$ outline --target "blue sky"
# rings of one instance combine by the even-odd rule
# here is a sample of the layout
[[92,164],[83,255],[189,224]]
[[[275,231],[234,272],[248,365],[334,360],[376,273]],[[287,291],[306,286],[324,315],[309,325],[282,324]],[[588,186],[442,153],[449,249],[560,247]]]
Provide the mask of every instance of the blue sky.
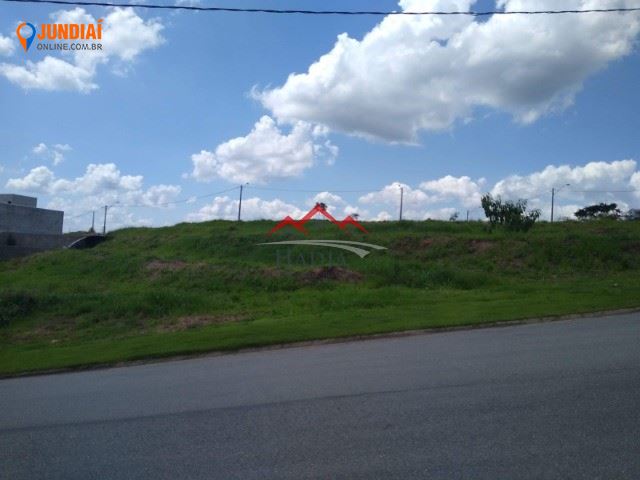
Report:
[[[405,39],[412,24],[385,25],[390,34],[370,47],[351,43],[331,74],[324,66],[318,78],[302,79],[300,85],[286,81],[290,74],[307,72],[309,66],[333,49],[337,36],[344,32],[357,42],[383,20],[378,17],[322,17],[134,11],[132,35],[117,39],[104,61],[92,63],[89,90],[71,86],[65,80],[34,77],[35,66],[47,56],[40,50],[23,51],[14,34],[18,22],[49,23],[62,10],[57,6],[0,4],[0,35],[15,45],[0,52],[0,189],[40,196],[42,206],[65,209],[70,217],[107,203],[143,204],[147,207],[114,207],[113,225],[164,224],[232,216],[237,191],[167,207],[158,204],[219,192],[249,181],[247,215],[254,218],[301,213],[316,193],[291,190],[335,192],[319,196],[341,214],[357,212],[368,218],[395,218],[395,181],[406,186],[409,218],[447,218],[452,212],[469,210],[478,218],[477,193],[489,191],[506,196],[529,198],[532,205],[547,213],[551,187],[571,183],[559,197],[562,214],[569,215],[574,207],[593,201],[617,201],[627,207],[640,207],[640,177],[636,163],[640,150],[638,130],[640,61],[637,48],[639,13],[594,24],[576,23],[570,35],[546,18],[528,19],[525,27],[552,33],[556,58],[540,57],[541,45],[512,46],[521,26],[506,24],[488,32],[495,37],[485,41],[496,60],[479,67],[459,67],[479,53],[452,46],[457,34],[474,35],[476,25],[446,23],[438,28],[420,25],[422,38]],[[306,8],[399,9],[394,1],[306,1]],[[457,9],[466,0],[406,0],[404,7]],[[450,43],[424,60],[414,47],[435,36]],[[242,2],[243,6],[300,6],[300,2]],[[588,42],[600,33],[619,42],[614,46]],[[86,7],[86,12],[96,18],[107,17],[113,10]],[[266,115],[263,134],[246,140],[255,125]],[[67,229],[84,227],[88,217],[67,220]],[[388,78],[376,56],[388,55]],[[524,59],[522,68],[515,70],[510,54]],[[196,173],[192,156],[202,152],[200,170]],[[494,7],[493,2],[476,2],[474,10]],[[226,144],[238,136],[246,138],[242,146]],[[331,91],[322,82],[325,74],[334,85]],[[69,64],[82,61],[54,54]],[[349,92],[336,95],[335,84]],[[631,190],[626,193],[604,193],[608,190]],[[371,71],[370,79],[358,68]]]

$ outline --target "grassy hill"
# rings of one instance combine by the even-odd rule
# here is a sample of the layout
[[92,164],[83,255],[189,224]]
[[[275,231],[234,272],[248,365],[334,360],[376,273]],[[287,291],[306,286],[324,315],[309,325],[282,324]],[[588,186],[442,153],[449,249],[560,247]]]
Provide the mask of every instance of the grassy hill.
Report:
[[19,260],[0,262],[0,373],[5,373],[103,363],[214,350],[224,350],[286,342],[433,327],[450,326],[640,306],[640,222],[612,222],[538,224],[528,233],[489,232],[483,223],[425,222],[364,223],[370,235],[355,231],[341,232],[325,221],[310,222],[311,238],[344,239],[383,245],[387,250],[374,252],[362,259],[348,252],[318,247],[258,246],[261,242],[305,238],[293,230],[266,237],[274,222],[236,222],[216,221],[154,229],[140,228],[115,231],[107,242],[91,250],[50,252]]

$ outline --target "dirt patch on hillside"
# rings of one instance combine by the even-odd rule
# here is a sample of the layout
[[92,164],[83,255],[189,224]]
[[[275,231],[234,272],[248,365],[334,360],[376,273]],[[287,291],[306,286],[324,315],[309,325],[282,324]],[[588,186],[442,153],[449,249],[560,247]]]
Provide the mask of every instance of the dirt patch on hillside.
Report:
[[324,266],[326,267],[315,268],[309,271],[302,272],[299,278],[304,283],[314,283],[322,281],[335,281],[356,283],[362,281],[364,277],[361,273],[341,267],[333,266]]
[[153,272],[176,271],[182,270],[187,267],[189,264],[183,261],[178,260],[168,261],[157,260],[153,260],[145,265],[145,270]]
[[188,268],[196,267],[197,268],[203,267],[205,264],[201,262],[199,263],[190,263],[179,260],[163,261],[165,260],[152,260],[145,265],[144,269],[152,279],[156,279],[163,274],[168,273],[178,272]]
[[20,331],[10,334],[11,340],[20,343],[24,342],[43,341],[47,341],[52,344],[59,343],[61,339],[67,340],[70,332],[77,328],[76,322],[69,320],[58,319],[46,324],[38,325],[26,331]]
[[247,319],[248,315],[238,314],[220,314],[218,315],[194,315],[181,317],[170,323],[159,325],[156,329],[156,331],[161,333],[182,331],[210,325],[218,325],[242,321]]
[[469,246],[469,251],[472,253],[483,253],[489,250],[495,246],[495,242],[492,240],[474,240],[476,239],[470,241]]
[[629,252],[637,254],[640,254],[640,243],[638,242],[635,242],[627,244],[625,249],[628,253]]

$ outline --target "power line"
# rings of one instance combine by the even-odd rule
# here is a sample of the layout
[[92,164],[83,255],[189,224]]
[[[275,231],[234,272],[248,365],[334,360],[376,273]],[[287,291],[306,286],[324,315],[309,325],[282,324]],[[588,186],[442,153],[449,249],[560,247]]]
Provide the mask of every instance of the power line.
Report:
[[422,15],[445,16],[469,16],[478,17],[496,15],[545,15],[568,14],[603,13],[624,13],[640,11],[640,7],[626,8],[608,8],[577,10],[573,9],[559,10],[532,10],[502,11],[498,10],[488,11],[387,11],[365,10],[322,10],[288,9],[249,8],[227,7],[211,7],[191,5],[170,5],[156,4],[89,1],[85,2],[66,0],[0,0],[4,2],[53,4],[58,5],[89,6],[136,8],[167,10],[180,10],[213,12],[246,13],[287,14],[314,15],[386,16],[393,15],[417,16]]
[[112,207],[119,207],[134,208],[139,207],[156,208],[186,203],[191,203],[197,201],[197,200],[227,193],[240,188],[239,186],[235,186],[228,189],[199,196],[192,196],[187,198],[174,201],[156,204],[126,204],[116,203],[109,206]]
[[567,190],[568,192],[579,193],[631,193],[640,191],[640,190],[636,189],[632,189],[628,190]]
[[89,210],[72,216],[66,216],[65,215],[64,220],[69,220],[77,218],[82,216],[87,215],[94,212],[94,210]]
[[375,192],[381,190],[378,188],[369,189],[353,190],[329,190],[325,189],[321,190],[291,189],[279,188],[263,187],[249,186],[248,189],[263,191],[289,192],[294,193],[325,193],[323,192],[332,193],[366,193]]

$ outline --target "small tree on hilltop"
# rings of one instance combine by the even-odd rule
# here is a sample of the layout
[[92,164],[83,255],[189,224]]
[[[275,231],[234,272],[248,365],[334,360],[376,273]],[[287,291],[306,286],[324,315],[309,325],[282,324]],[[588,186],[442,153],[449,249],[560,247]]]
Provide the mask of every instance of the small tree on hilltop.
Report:
[[491,194],[487,193],[481,198],[481,205],[493,229],[497,225],[503,226],[509,230],[518,231],[528,231],[540,217],[541,213],[539,209],[534,209],[527,212],[527,201],[520,199],[516,202],[510,201],[503,201],[501,197],[493,198]]
[[607,204],[601,203],[578,209],[574,214],[579,220],[586,220],[603,218],[618,219],[621,217],[621,212],[616,203]]

